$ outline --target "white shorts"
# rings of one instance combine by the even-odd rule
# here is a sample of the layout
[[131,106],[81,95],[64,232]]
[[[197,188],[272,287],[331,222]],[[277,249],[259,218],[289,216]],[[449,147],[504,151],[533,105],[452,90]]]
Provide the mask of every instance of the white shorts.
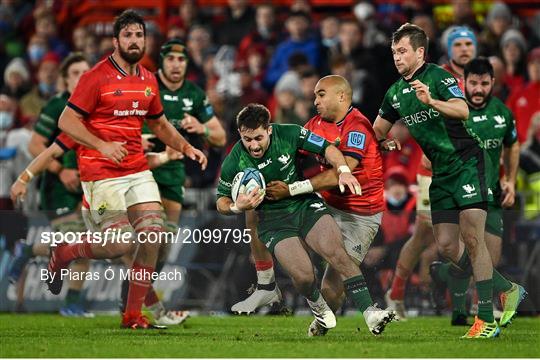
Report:
[[96,181],[82,182],[82,188],[87,201],[90,207],[90,215],[93,220],[94,224],[100,226],[103,221],[112,217],[117,217],[120,211],[124,213],[131,206],[141,203],[154,202],[162,203],[158,188],[150,170],[140,172],[116,178],[106,179]]
[[417,212],[417,216],[422,220],[431,222],[431,213],[429,193],[429,188],[433,177],[417,174],[417,179],[418,187],[416,208]]
[[360,264],[363,260],[368,251],[370,246],[378,231],[382,218],[382,212],[374,215],[367,216],[346,212],[327,205],[334,219],[337,223],[342,233],[345,248],[348,254]]

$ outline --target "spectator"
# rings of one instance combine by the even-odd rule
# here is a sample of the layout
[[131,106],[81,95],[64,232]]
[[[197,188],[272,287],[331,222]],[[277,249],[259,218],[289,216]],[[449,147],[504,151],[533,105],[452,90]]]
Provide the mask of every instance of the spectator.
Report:
[[157,62],[159,55],[159,48],[161,41],[161,35],[156,25],[152,23],[147,23],[146,28],[146,32],[145,53],[143,57],[140,62],[141,65],[146,68],[152,72],[156,72],[158,69]]
[[58,38],[57,33],[57,25],[54,16],[50,11],[44,11],[35,16],[35,27],[36,35],[43,37],[45,39],[50,50],[55,52],[62,58],[66,56],[69,52],[69,48],[62,40]]
[[309,34],[310,18],[306,13],[300,12],[292,12],[287,19],[285,25],[289,34],[289,38],[278,45],[274,54],[270,61],[265,80],[265,86],[271,89],[285,72],[288,70],[288,60],[291,55],[299,52],[304,54],[307,58],[310,64],[318,69],[321,63],[319,46],[318,42]]
[[510,88],[516,88],[521,86],[524,84],[527,70],[526,69],[526,58],[527,46],[526,41],[522,34],[517,30],[513,29],[509,29],[503,34],[501,41],[501,48],[506,70],[504,81],[508,86]]
[[526,142],[521,150],[520,159],[520,167],[523,171],[525,175],[525,180],[520,190],[524,191],[526,193],[525,200],[525,212],[524,214],[527,219],[532,219],[540,215],[540,111],[533,115],[533,117]]
[[89,31],[83,26],[78,26],[73,30],[72,37],[73,51],[78,52],[83,52],[86,44],[85,45],[86,41],[85,41],[89,34]]
[[316,85],[320,78],[320,75],[313,69],[309,69],[304,71],[300,74],[300,81],[301,95],[295,105],[295,112],[299,115],[302,126],[311,118],[317,114],[316,108],[314,104],[315,98],[314,90]]
[[99,41],[99,49],[100,59],[102,59],[111,55],[114,50],[114,47],[112,42],[112,38],[109,36],[103,36]]
[[383,160],[384,169],[398,168],[402,168],[409,184],[415,183],[416,181],[417,170],[422,157],[422,152],[419,146],[411,136],[407,127],[402,121],[398,121],[394,125],[391,132],[390,138],[397,138],[401,144],[401,151],[395,151],[384,153]]
[[[269,4],[263,4],[256,7],[256,28],[242,39],[238,48],[236,59],[237,64],[243,61],[247,58],[248,51],[255,47],[262,50],[263,55],[266,59],[272,54],[277,43],[279,34],[275,25],[275,11],[273,6]],[[243,66],[243,64],[239,64],[239,66]]]
[[498,97],[501,101],[506,102],[507,99],[510,93],[510,89],[504,81],[505,72],[506,72],[504,64],[500,58],[496,56],[491,56],[488,58],[493,68],[495,81],[493,87],[492,92],[494,96]]
[[[197,5],[195,0],[184,0],[180,2],[179,9],[179,16],[173,16],[169,21],[169,29],[173,28],[178,29],[178,33],[172,34],[168,34],[169,39],[178,38],[185,39],[187,34],[191,28],[193,26],[197,24],[202,25],[206,24],[207,20],[200,14],[199,9]],[[173,36],[169,36],[170,35],[175,35]]]
[[0,210],[13,209],[13,205],[9,197],[9,192],[10,186],[16,175],[13,165],[13,160],[16,155],[16,150],[13,146],[8,147],[7,144],[9,133],[14,127],[16,123],[16,113],[17,105],[15,99],[12,98],[4,94],[0,94]]
[[362,1],[354,6],[353,12],[357,20],[363,29],[363,46],[367,48],[372,48],[378,45],[381,45],[385,47],[389,46],[389,39],[377,26],[377,21],[375,17],[376,13],[373,5],[366,1]]
[[255,28],[255,13],[252,7],[248,6],[248,0],[228,0],[228,7],[225,21],[221,24],[219,32],[219,44],[224,45],[229,45],[237,47],[242,39]]
[[328,49],[333,49],[338,44],[339,40],[339,36],[340,23],[337,17],[333,16],[326,16],[320,23],[321,41],[323,48]]
[[515,117],[519,143],[524,143],[527,138],[527,134],[533,115],[540,111],[540,47],[537,47],[530,52],[528,58],[528,70],[529,82],[524,86],[518,89],[513,90],[507,101],[507,105],[512,111]]
[[4,87],[2,90],[2,92],[18,100],[29,90],[30,86],[30,75],[25,62],[22,58],[13,58],[9,63],[6,68],[4,72]]
[[108,55],[113,51],[111,50],[102,55],[99,48],[97,36],[92,33],[88,33],[84,39],[82,52],[85,57],[88,61],[91,66],[95,65],[98,62],[103,58]]
[[46,38],[38,34],[34,34],[30,39],[27,46],[27,56],[29,61],[32,68],[37,68],[41,61],[44,55],[48,52],[49,48]]
[[469,0],[452,0],[453,15],[454,19],[454,24],[462,26],[466,26],[477,31],[481,28],[480,27],[477,22],[473,11],[471,1]]
[[480,45],[479,54],[485,56],[499,55],[500,51],[500,41],[502,36],[510,27],[512,23],[512,15],[510,10],[507,5],[501,2],[497,2],[492,5],[489,11],[486,19],[485,28],[479,37]]
[[60,60],[59,56],[52,52],[48,52],[43,58],[39,66],[37,74],[37,85],[28,93],[21,98],[20,105],[23,118],[33,123],[36,119],[47,100],[56,93],[56,85],[58,74]]
[[205,52],[211,49],[213,46],[211,39],[211,33],[206,27],[199,25],[194,25],[191,29],[188,35],[187,45],[189,58],[188,71],[187,78],[191,81],[193,81],[203,88],[206,88],[204,81],[203,65]]
[[262,83],[264,79],[266,68],[266,62],[267,58],[265,49],[261,47],[254,46],[249,49],[247,53],[247,57],[246,64],[242,66],[247,66],[253,82],[255,83],[252,85],[258,88],[262,88]]
[[300,74],[305,71],[311,68],[307,58],[304,54],[299,52],[291,55],[288,60],[288,70],[281,76],[278,82],[275,87],[274,91],[275,93],[284,91],[285,90],[292,92],[295,97],[300,96],[302,91],[300,81]]
[[441,49],[437,40],[438,37],[435,25],[432,18],[426,14],[420,14],[412,17],[411,23],[418,26],[422,28],[428,37],[429,40],[427,56],[427,61],[436,63],[442,55]]
[[359,55],[362,49],[362,30],[361,26],[357,21],[351,20],[346,20],[341,23],[339,27],[338,42],[336,49],[339,54],[343,55],[348,58],[354,60],[355,55]]

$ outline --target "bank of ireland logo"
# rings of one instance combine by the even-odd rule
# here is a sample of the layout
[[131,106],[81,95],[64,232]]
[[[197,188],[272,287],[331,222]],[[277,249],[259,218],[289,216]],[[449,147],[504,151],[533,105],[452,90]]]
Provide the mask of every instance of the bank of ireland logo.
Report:
[[477,195],[477,193],[474,185],[468,184],[462,186],[463,190],[467,193],[463,195],[463,198],[471,198]]
[[139,106],[139,101],[133,101],[132,103],[132,107],[133,109],[137,109]]

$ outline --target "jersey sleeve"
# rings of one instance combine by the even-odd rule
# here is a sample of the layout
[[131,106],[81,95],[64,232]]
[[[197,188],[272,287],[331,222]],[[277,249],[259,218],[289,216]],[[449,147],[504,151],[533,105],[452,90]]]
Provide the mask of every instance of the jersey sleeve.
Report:
[[234,147],[231,152],[225,159],[222,164],[220,176],[218,181],[217,192],[217,199],[223,197],[227,197],[231,198],[232,183],[234,178],[239,171],[237,158],[235,155],[236,152]]
[[441,99],[445,101],[455,98],[465,100],[465,97],[460,87],[457,79],[451,74],[447,71],[439,67],[434,73],[434,77],[435,89],[437,94],[436,98]]
[[392,87],[391,87],[384,96],[383,101],[380,108],[379,109],[378,115],[382,118],[392,123],[392,124],[399,120],[400,116],[398,112],[394,108],[392,105],[391,98]]
[[161,117],[164,113],[163,107],[161,102],[161,98],[159,94],[159,87],[157,83],[157,81],[154,76],[153,79],[152,86],[153,98],[149,105],[148,112],[146,116],[147,119],[157,119]]
[[66,152],[72,149],[76,149],[77,144],[71,137],[66,134],[62,132],[55,140],[54,142],[60,146]]
[[517,135],[517,130],[515,124],[515,120],[512,113],[509,109],[505,109],[507,110],[505,116],[506,122],[507,124],[506,131],[505,135],[503,139],[503,143],[505,147],[509,147],[511,146],[518,140]]
[[61,113],[58,111],[59,107],[54,105],[54,101],[49,101],[42,109],[40,113],[36,123],[34,127],[34,131],[44,137],[48,139],[49,144],[53,141],[56,134],[58,130],[58,119]]
[[99,76],[96,76],[96,73],[92,71],[88,71],[82,75],[76,87],[70,97],[67,104],[72,109],[80,114],[84,117],[86,117],[96,109],[100,99],[100,91]]
[[285,133],[285,137],[288,138],[289,142],[293,144],[296,143],[297,150],[303,150],[315,154],[324,155],[326,148],[331,144],[327,140],[303,127],[293,124],[288,124],[286,125],[281,125]]
[[211,119],[215,114],[212,106],[203,90],[197,87],[198,92],[197,103],[194,109],[194,115],[201,123],[205,123]]
[[365,155],[366,151],[373,140],[373,136],[363,124],[359,122],[352,122],[346,128],[344,133],[343,140],[340,145],[339,149],[343,154],[345,156],[349,156],[361,161]]

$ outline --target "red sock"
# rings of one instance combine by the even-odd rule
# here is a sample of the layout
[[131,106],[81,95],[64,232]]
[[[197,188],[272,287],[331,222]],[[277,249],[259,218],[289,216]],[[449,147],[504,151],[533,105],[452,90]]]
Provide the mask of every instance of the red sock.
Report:
[[134,262],[130,276],[131,277],[129,286],[127,304],[124,317],[129,319],[139,317],[141,314],[142,305],[145,300],[147,293],[151,285],[150,275],[154,272],[154,267],[142,265]]
[[91,247],[92,244],[85,234],[81,237],[82,243],[78,243],[65,245],[58,248],[58,254],[61,261],[68,263],[74,260],[81,258],[93,258],[94,256]]
[[406,286],[407,282],[410,272],[406,269],[398,262],[396,268],[400,270],[400,272],[405,273],[406,277],[402,277],[395,273],[391,288],[390,298],[396,300],[403,300]]
[[159,299],[152,285],[150,285],[144,301],[144,305],[148,307],[150,307],[159,302]]
[[262,271],[270,269],[273,267],[273,262],[272,260],[266,261],[257,261],[259,260],[255,261],[255,267],[257,271]]

